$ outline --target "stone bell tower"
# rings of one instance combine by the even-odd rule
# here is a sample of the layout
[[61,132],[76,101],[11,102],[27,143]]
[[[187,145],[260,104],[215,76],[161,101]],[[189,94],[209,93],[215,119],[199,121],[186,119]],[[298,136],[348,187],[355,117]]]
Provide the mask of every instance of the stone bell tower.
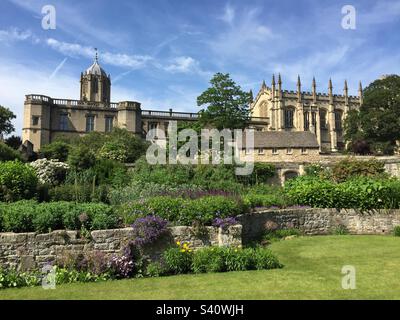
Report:
[[98,60],[98,54],[96,48],[96,54],[94,62],[85,72],[81,73],[81,85],[80,100],[87,102],[96,102],[106,104],[110,104],[111,86],[111,82],[110,75],[107,75],[105,71],[100,67]]

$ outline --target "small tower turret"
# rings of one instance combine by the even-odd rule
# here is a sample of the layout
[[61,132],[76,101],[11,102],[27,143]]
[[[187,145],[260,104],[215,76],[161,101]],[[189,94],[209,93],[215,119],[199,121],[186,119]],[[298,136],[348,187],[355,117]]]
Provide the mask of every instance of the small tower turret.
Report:
[[297,94],[298,102],[301,102],[302,97],[301,88],[301,82],[300,77],[298,74],[297,83]]
[[317,99],[316,86],[316,82],[315,77],[313,77],[312,86],[312,90],[313,102],[316,103]]

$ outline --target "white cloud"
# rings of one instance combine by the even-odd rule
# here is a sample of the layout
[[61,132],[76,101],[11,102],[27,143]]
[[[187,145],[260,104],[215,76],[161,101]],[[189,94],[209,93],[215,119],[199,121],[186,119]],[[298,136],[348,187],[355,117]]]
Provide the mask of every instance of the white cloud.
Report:
[[260,18],[261,14],[260,8],[250,8],[252,9],[243,8],[238,15],[233,15],[234,9],[226,6],[224,17],[224,21],[235,21],[217,33],[215,37],[207,39],[206,41],[220,62],[228,62],[229,60],[246,64],[255,62],[256,59],[258,62],[260,57],[264,58],[271,48],[271,40],[278,37]]
[[[93,17],[91,7],[93,3],[84,1],[74,5],[64,4],[59,0],[55,5],[57,16],[57,21],[56,28],[61,30],[75,37],[89,41],[97,40],[110,45],[123,45],[128,39],[128,35],[120,30],[117,32],[113,32],[108,29],[100,28],[97,22],[97,18]],[[13,4],[33,14],[41,19],[43,16],[41,12],[43,6],[49,3],[45,1],[31,0],[8,0]]]
[[186,57],[182,56],[184,57],[179,57],[175,58],[171,64],[167,65],[164,69],[169,72],[174,73],[187,73],[191,72],[196,71],[199,69],[199,62],[194,59],[190,57]]
[[[116,54],[108,52],[100,52],[101,60],[103,62],[106,64],[123,67],[127,67],[135,69],[140,68],[145,66],[148,61],[152,60],[151,56],[131,55],[118,53]],[[65,55],[74,57],[81,56],[87,58],[93,58],[95,54],[95,49],[90,47],[80,45],[80,44],[64,42],[52,38],[48,38],[46,42],[48,46],[57,51]]]
[[357,23],[359,23],[366,26],[370,25],[388,23],[395,21],[400,19],[400,1],[384,1],[380,0],[373,7],[368,9],[368,12],[363,13],[363,12],[359,13],[356,6],[356,13],[358,14],[357,19],[358,17]]
[[225,8],[224,13],[220,18],[222,20],[227,23],[231,25],[233,23],[235,16],[235,9],[229,4],[227,4]]
[[12,27],[6,30],[0,30],[0,41],[3,42],[22,41],[29,40],[27,39],[32,39],[33,36],[31,31],[29,30],[21,31],[17,28]]

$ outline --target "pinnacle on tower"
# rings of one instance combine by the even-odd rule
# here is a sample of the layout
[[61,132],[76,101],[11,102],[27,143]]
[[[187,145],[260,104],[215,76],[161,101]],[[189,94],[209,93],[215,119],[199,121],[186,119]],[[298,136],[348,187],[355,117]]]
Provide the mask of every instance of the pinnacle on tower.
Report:
[[266,89],[267,87],[265,81],[266,80],[263,80],[262,87],[262,89]]
[[301,82],[300,77],[298,74],[297,83],[297,90],[300,94],[301,92]]
[[346,81],[345,79],[344,86],[344,90],[347,91],[348,89],[347,79]]
[[273,73],[272,78],[272,86],[274,87],[276,83],[275,80],[275,76]]
[[329,80],[328,87],[331,91],[333,88],[331,77]]
[[317,99],[316,88],[316,82],[315,77],[313,77],[312,86],[312,93],[313,97],[313,101],[315,104]]
[[253,92],[250,88],[249,94],[250,98],[250,101],[248,102],[253,103],[254,99]]
[[280,85],[282,85],[281,75],[279,72],[278,77],[278,85],[282,86]]

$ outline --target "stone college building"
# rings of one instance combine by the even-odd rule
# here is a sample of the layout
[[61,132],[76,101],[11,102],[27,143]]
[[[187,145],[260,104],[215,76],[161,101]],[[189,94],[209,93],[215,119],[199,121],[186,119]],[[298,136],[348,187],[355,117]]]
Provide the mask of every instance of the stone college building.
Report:
[[[343,122],[349,110],[356,109],[362,104],[362,88],[360,84],[358,97],[348,95],[347,81],[345,82],[343,95],[333,94],[332,81],[328,85],[328,93],[317,93],[315,78],[312,84],[312,92],[302,92],[301,87],[300,76],[297,83],[297,91],[283,90],[281,76],[276,79],[273,75],[270,87],[263,83],[256,97],[252,98],[250,127],[256,129],[254,152],[256,161],[278,162],[283,161],[301,162],[314,161],[322,154],[332,154],[344,148],[343,131]],[[166,131],[170,120],[185,121],[195,121],[198,117],[197,113],[176,112],[171,109],[163,111],[142,110],[140,102],[132,101],[111,102],[111,78],[100,65],[96,54],[95,62],[80,76],[80,100],[62,99],[36,94],[27,95],[24,105],[23,142],[29,141],[36,152],[43,146],[53,141],[58,135],[82,135],[92,131],[109,132],[117,126],[144,137],[150,129],[157,128]]]

